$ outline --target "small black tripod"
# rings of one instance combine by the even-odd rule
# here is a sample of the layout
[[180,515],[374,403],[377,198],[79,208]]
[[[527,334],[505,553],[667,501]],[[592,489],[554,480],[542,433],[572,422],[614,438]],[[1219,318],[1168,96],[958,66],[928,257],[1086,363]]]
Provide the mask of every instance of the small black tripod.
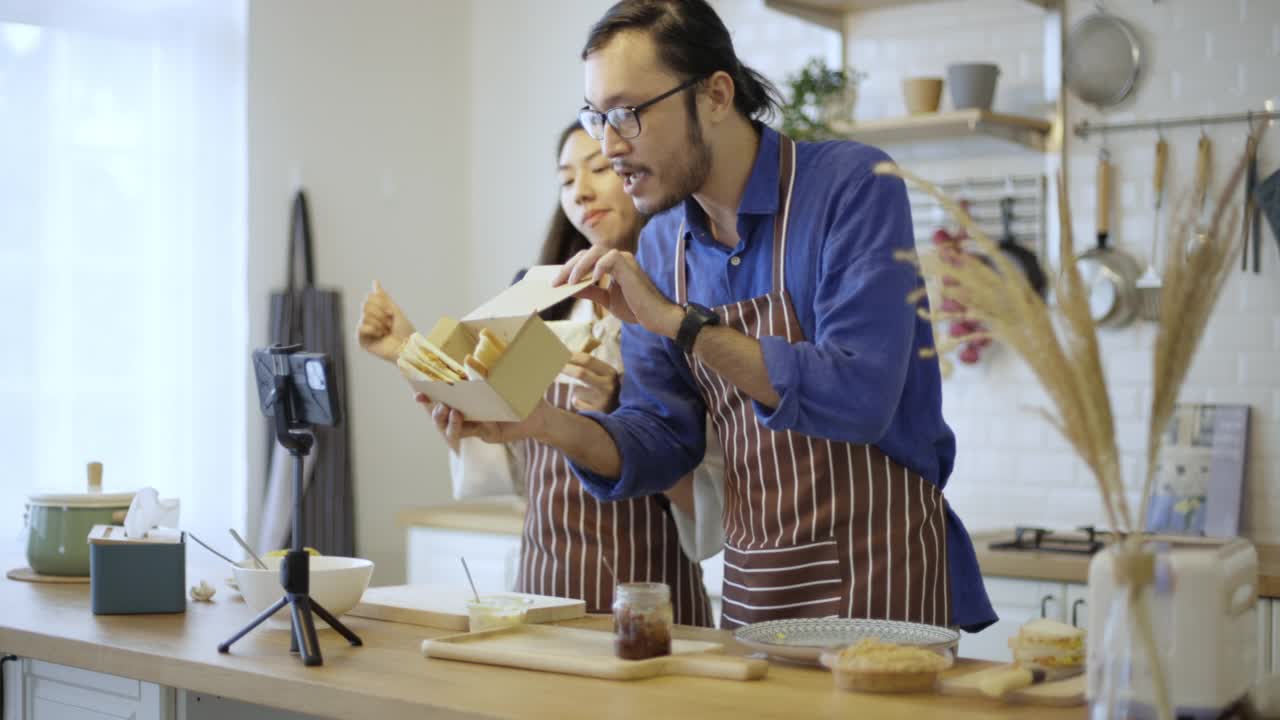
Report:
[[228,653],[232,645],[286,605],[290,605],[292,615],[290,653],[300,653],[305,666],[321,666],[323,662],[313,618],[313,612],[354,646],[362,646],[361,639],[309,596],[309,568],[310,554],[303,549],[302,537],[303,459],[310,451],[315,438],[306,430],[307,424],[296,420],[291,383],[289,356],[301,349],[300,345],[270,347],[274,378],[274,422],[277,440],[294,457],[294,484],[292,545],[280,564],[280,577],[285,595],[232,637],[218,646],[219,653]]

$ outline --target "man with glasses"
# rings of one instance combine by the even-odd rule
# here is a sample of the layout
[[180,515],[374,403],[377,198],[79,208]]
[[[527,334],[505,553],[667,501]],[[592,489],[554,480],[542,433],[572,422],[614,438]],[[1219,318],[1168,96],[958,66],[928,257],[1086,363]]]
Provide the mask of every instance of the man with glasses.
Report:
[[583,293],[623,319],[624,379],[619,410],[607,415],[540,408],[521,424],[453,423],[456,432],[498,442],[531,435],[566,452],[588,491],[606,500],[641,496],[667,490],[703,457],[707,417],[716,425],[726,461],[724,627],[791,617],[875,617],[981,629],[995,620],[968,535],[941,495],[956,454],[954,437],[942,418],[939,368],[919,352],[933,344],[930,325],[906,302],[922,281],[895,253],[914,248],[908,200],[902,181],[871,173],[883,152],[851,142],[797,144],[758,122],[776,107],[776,91],[760,75],[739,63],[724,25],[704,0],[622,0],[592,28],[585,50],[586,100],[579,119],[607,155],[639,210],[655,215],[642,232],[637,255],[591,248],[569,261],[559,281],[612,277],[612,285]]

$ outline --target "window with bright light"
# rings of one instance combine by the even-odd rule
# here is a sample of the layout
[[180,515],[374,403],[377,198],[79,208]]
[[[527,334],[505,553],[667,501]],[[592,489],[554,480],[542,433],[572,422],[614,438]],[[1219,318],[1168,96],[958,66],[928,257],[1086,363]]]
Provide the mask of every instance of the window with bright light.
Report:
[[183,527],[209,533],[244,524],[246,374],[248,369],[246,300],[245,9],[242,0],[50,0],[0,4],[0,313],[0,538],[21,536],[24,499],[36,490],[84,491],[86,462],[104,462],[104,491],[119,492],[154,486],[163,497],[181,498]]

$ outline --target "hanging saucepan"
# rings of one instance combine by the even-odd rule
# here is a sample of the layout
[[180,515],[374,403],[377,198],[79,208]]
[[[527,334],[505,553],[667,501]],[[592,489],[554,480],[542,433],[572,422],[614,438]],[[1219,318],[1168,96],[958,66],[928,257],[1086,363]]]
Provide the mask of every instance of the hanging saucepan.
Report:
[[1134,319],[1139,308],[1136,285],[1141,269],[1138,262],[1132,256],[1108,246],[1110,217],[1111,168],[1108,156],[1104,149],[1099,159],[1097,186],[1097,246],[1077,256],[1076,264],[1088,293],[1090,310],[1094,321],[1100,326],[1119,327],[1129,324]]
[[1067,39],[1065,72],[1068,88],[1083,101],[1100,108],[1107,107],[1120,103],[1132,92],[1138,81],[1142,63],[1142,54],[1136,33],[1126,22],[1107,12],[1097,3],[1097,12],[1082,19],[1073,27]]
[[1003,232],[999,245],[1000,249],[1005,253],[1022,272],[1035,292],[1043,298],[1046,290],[1046,278],[1038,258],[1035,253],[1019,243],[1012,231],[1012,225],[1014,217],[1014,197],[1004,197],[1000,202]]

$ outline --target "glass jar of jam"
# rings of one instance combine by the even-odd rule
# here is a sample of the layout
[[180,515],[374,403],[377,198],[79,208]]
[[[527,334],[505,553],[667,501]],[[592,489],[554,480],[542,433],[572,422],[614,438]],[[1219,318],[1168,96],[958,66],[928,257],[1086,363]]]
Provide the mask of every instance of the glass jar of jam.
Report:
[[613,608],[615,639],[615,654],[620,659],[639,660],[671,654],[671,629],[673,618],[669,586],[661,583],[623,583],[616,587]]

